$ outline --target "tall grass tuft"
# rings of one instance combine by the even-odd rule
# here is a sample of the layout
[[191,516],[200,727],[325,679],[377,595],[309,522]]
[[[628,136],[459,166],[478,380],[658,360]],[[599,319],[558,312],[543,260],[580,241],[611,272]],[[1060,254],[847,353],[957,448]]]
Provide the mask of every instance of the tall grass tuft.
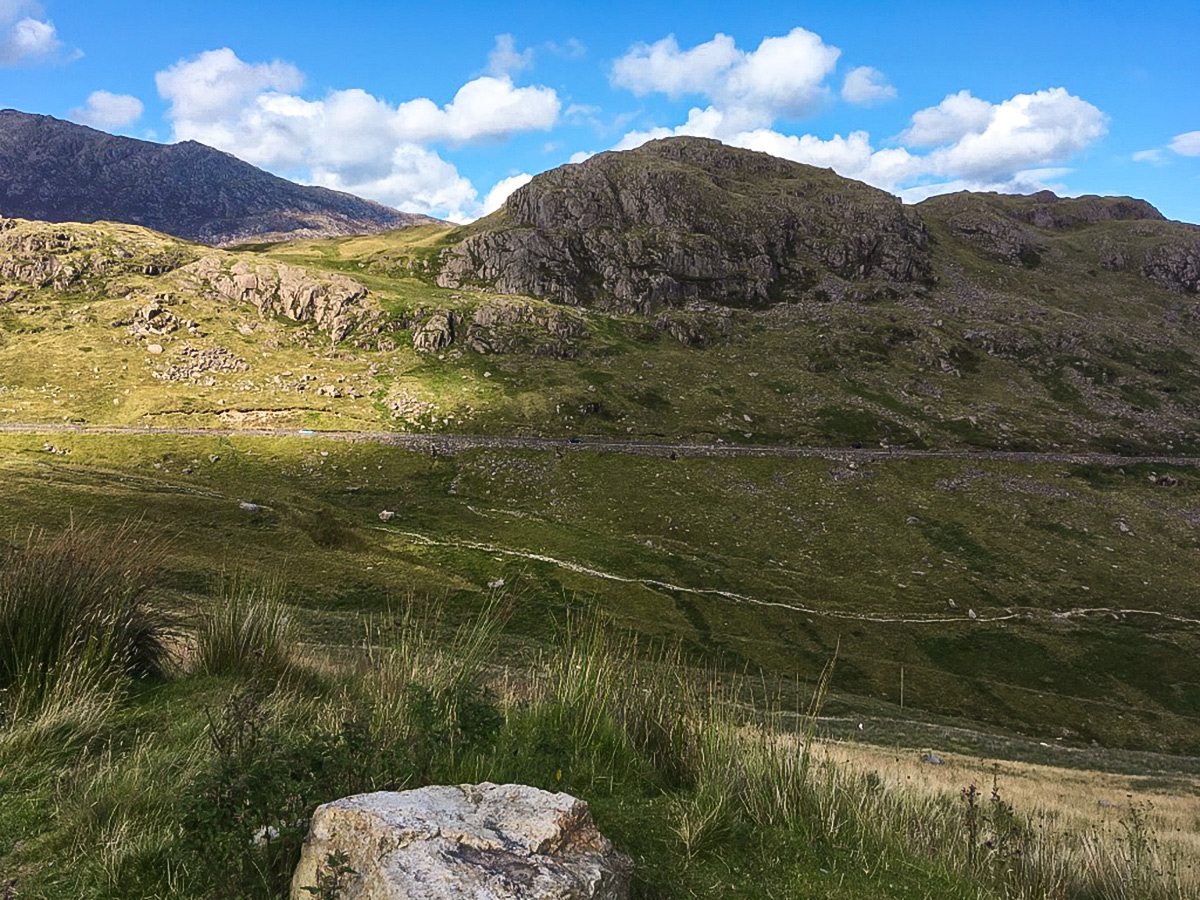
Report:
[[244,577],[232,577],[222,582],[212,605],[202,616],[196,634],[197,646],[196,665],[200,672],[209,675],[244,675],[254,673],[269,677],[277,677],[287,671],[292,661],[292,625],[284,599],[283,583],[279,581],[252,581]]
[[371,713],[369,730],[374,740],[406,748],[421,777],[428,777],[434,756],[444,754],[452,768],[459,751],[499,727],[499,717],[489,692],[484,687],[483,671],[495,655],[501,631],[511,612],[511,601],[495,596],[478,616],[451,629],[442,622],[442,607],[438,602],[422,608],[412,598],[385,620],[368,625],[365,666],[360,687]]
[[168,661],[166,640],[170,630],[170,616],[150,604],[149,596],[160,555],[158,545],[129,523],[115,530],[90,531],[74,524],[54,537],[35,534],[5,560],[0,576],[0,717],[10,718],[37,714],[46,705],[69,706],[69,695],[92,694],[122,678],[163,674]]

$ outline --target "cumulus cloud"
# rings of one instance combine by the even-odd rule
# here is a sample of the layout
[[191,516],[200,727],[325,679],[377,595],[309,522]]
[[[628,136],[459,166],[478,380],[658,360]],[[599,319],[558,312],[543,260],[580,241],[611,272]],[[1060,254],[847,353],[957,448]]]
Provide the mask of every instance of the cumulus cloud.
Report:
[[897,95],[895,87],[888,83],[885,76],[878,70],[869,66],[861,66],[851,70],[844,79],[841,95],[845,101],[858,105],[874,105],[895,99]]
[[482,204],[482,214],[486,215],[498,209],[512,193],[532,180],[532,175],[525,173],[520,173],[501,180],[488,192]]
[[1073,156],[1107,133],[1108,117],[1094,106],[1060,87],[1015,96],[991,107],[986,123],[978,122],[947,146],[935,149],[930,156],[936,174],[961,174],[971,178],[994,180],[1018,170],[1060,161]]
[[614,63],[611,75],[612,83],[627,88],[639,96],[657,92],[676,99],[686,94],[709,94],[716,89],[742,54],[731,37],[718,33],[712,40],[685,51],[680,48],[673,34],[651,44],[640,43]]
[[52,23],[44,17],[40,4],[27,0],[0,0],[0,66],[7,67],[53,58],[63,46]]
[[506,76],[531,67],[533,63],[533,49],[528,49],[517,51],[513,35],[507,33],[496,36],[493,48],[489,55],[488,60],[487,70],[491,75],[499,77]]
[[[288,62],[246,63],[225,47],[180,62],[155,76],[160,95],[169,102],[168,114],[176,140],[192,139],[217,147],[264,168],[309,178],[315,183],[363,195],[408,210],[465,220],[478,212],[476,190],[450,164],[426,145],[437,143],[457,144],[501,139],[522,131],[549,129],[557,122],[561,104],[555,90],[541,86],[517,87],[507,75],[482,75],[461,86],[450,102],[440,105],[429,98],[417,98],[393,105],[361,89],[334,90],[317,100],[298,95],[304,76]],[[497,48],[516,50],[498,38]]]
[[218,122],[261,92],[269,90],[285,92],[300,90],[304,80],[300,71],[290,63],[277,60],[269,63],[251,64],[243,62],[229,47],[204,52],[189,60],[182,60],[155,76],[158,93],[172,103],[169,114],[176,121],[197,122]]
[[459,174],[455,167],[434,152],[416,145],[407,143],[396,146],[386,159],[386,164],[370,172],[361,172],[347,177],[346,171],[318,166],[312,169],[311,183],[368,197],[408,211],[437,215],[456,222],[471,221],[478,213],[477,191],[468,179]]
[[614,63],[610,77],[613,84],[630,90],[637,96],[660,92],[675,100],[693,94],[707,99],[727,132],[765,126],[778,118],[792,119],[807,115],[819,107],[830,95],[825,82],[836,66],[840,49],[826,45],[818,35],[798,27],[786,35],[765,38],[754,51],[740,50],[730,36],[718,33],[712,40],[684,50],[672,34],[652,44],[638,44]]
[[1108,119],[1098,108],[1058,87],[991,103],[963,91],[913,115],[910,128],[899,137],[904,146],[876,147],[865,130],[823,139],[814,135],[790,135],[765,127],[730,133],[719,109],[692,109],[682,126],[627,133],[616,149],[628,149],[652,139],[677,135],[716,137],[732,144],[813,165],[831,168],[845,176],[860,180],[911,199],[954,190],[993,190],[1024,193],[1048,187],[1063,189],[1057,180],[1069,171],[1060,165],[1085,149],[1106,133]]
[[1168,145],[1169,149],[1178,154],[1184,156],[1200,156],[1200,131],[1193,131],[1178,135]]
[[142,115],[144,108],[143,104],[136,96],[116,94],[103,90],[98,90],[89,95],[84,106],[71,110],[70,117],[73,121],[104,130],[118,129],[128,125],[135,121]]
[[949,95],[937,105],[919,111],[911,117],[912,124],[901,136],[902,141],[909,146],[921,147],[934,146],[954,142],[968,134],[985,129],[992,118],[993,105],[984,100],[973,97],[967,89],[954,94]]

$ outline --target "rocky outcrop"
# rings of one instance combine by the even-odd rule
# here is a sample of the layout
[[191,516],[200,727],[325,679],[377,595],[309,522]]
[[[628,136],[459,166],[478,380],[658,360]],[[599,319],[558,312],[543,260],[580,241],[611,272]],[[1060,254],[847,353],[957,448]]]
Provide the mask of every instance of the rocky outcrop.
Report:
[[173,270],[195,258],[195,254],[184,245],[138,229],[118,230],[96,226],[71,225],[66,227],[42,222],[0,218],[0,280],[61,291],[85,287],[92,278],[131,274],[160,275]]
[[1143,200],[1126,197],[1104,197],[1089,195],[1073,198],[1060,198],[1051,191],[1045,190],[1026,196],[1011,198],[1017,202],[1011,213],[1014,218],[1040,228],[1063,230],[1101,222],[1118,221],[1163,220],[1163,216],[1154,206]]
[[531,295],[568,303],[642,313],[695,300],[751,307],[802,294],[825,272],[852,281],[876,280],[908,285],[931,278],[926,231],[919,217],[889,194],[823,170],[697,138],[673,138],[649,143],[634,151],[604,154],[542,174],[509,197],[502,211],[469,228],[466,238],[444,251],[437,280],[441,286],[482,286],[502,292]]
[[176,273],[179,283],[185,288],[214,296],[225,301],[254,305],[263,317],[284,316],[295,321],[312,321],[336,343],[352,332],[370,330],[378,321],[378,310],[368,302],[368,291],[363,285],[344,276],[326,273],[315,273],[303,268],[275,262],[233,257],[212,254],[204,257]]
[[[292,900],[306,900],[322,878],[336,878],[340,900],[458,900],[462,898],[508,900],[628,900],[632,863],[597,831],[586,803],[563,793],[551,793],[523,785],[484,785],[435,786],[400,793],[380,792],[341,799],[317,808],[292,884]],[[332,854],[341,854],[341,878],[326,865]]]
[[1147,252],[1141,269],[1141,273],[1165,289],[1187,293],[1200,293],[1200,228],[1193,226],[1183,226],[1191,228],[1190,240],[1184,237],[1157,246]]
[[180,318],[169,310],[170,294],[159,294],[143,305],[139,306],[131,317],[111,322],[114,327],[127,327],[130,334],[136,337],[147,338],[168,336],[184,329],[194,336],[199,336],[199,327],[194,321]]
[[951,217],[947,223],[955,238],[970,243],[1009,264],[1032,267],[1040,264],[1045,244],[1033,231],[1018,222],[984,206],[980,208],[965,211]]
[[477,353],[520,354],[568,359],[576,356],[587,331],[583,317],[578,313],[548,304],[532,302],[516,298],[498,297],[486,301],[466,312],[417,310],[410,323],[414,349],[421,352],[437,352],[457,341],[463,346]]
[[436,352],[446,347],[453,342],[455,335],[455,328],[457,317],[453,312],[437,311],[424,321],[413,328],[413,343],[414,349],[420,352]]
[[570,311],[513,299],[499,299],[481,304],[471,314],[464,341],[468,348],[480,353],[525,353],[529,355],[571,359],[579,353],[579,340],[586,335],[586,326],[581,316]]
[[373,233],[436,220],[405,213],[341,192],[293,183],[263,171],[231,155],[193,141],[164,145],[112,135],[50,117],[5,110],[0,111],[0,214],[56,222],[93,222],[101,220],[139,225],[179,237],[220,246],[247,241]]
[[944,224],[953,240],[970,246],[986,255],[1011,265],[1033,267],[1039,265],[1047,242],[1037,232],[1031,220],[1040,218],[1034,212],[1053,205],[1045,198],[1056,196],[1046,191],[1041,205],[1032,203],[1032,198],[988,193],[959,192],[930,198],[916,207],[928,221]]

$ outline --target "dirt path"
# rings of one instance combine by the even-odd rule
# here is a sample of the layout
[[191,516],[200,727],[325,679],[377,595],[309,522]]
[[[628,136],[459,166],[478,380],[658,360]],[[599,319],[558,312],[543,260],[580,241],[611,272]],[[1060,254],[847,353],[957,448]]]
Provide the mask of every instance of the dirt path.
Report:
[[927,459],[975,460],[1033,464],[1058,464],[1119,466],[1129,464],[1149,464],[1200,467],[1200,457],[1153,455],[1133,456],[1093,453],[1029,452],[982,450],[926,450],[902,448],[849,448],[784,445],[746,445],[576,437],[494,436],[454,434],[421,434],[379,431],[318,431],[278,428],[211,429],[181,427],[104,425],[0,423],[0,434],[52,435],[59,434],[170,435],[205,437],[255,437],[335,440],[346,442],[369,442],[434,454],[450,454],[479,448],[553,450],[560,452],[587,451],[673,458],[818,458],[861,463]]

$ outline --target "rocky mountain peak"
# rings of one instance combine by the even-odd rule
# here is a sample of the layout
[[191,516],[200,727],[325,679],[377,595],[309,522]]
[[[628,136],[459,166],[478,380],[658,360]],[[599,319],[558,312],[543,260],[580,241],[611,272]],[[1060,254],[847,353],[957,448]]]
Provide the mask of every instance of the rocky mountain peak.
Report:
[[270,174],[221,151],[193,141],[167,145],[112,135],[51,117],[10,110],[0,111],[0,215],[54,222],[114,221],[144,226],[174,236],[215,245],[299,237],[308,238],[379,232],[433,220],[329,189],[299,185]]
[[482,285],[504,292],[546,297],[570,304],[642,311],[703,300],[734,306],[764,305],[815,290],[836,293],[853,284],[858,291],[922,282],[931,277],[927,235],[920,217],[890,194],[824,170],[699,138],[668,138],[631,151],[606,153],[540,175],[511,195],[501,211],[469,228],[464,239],[443,254],[438,282],[444,286]]

